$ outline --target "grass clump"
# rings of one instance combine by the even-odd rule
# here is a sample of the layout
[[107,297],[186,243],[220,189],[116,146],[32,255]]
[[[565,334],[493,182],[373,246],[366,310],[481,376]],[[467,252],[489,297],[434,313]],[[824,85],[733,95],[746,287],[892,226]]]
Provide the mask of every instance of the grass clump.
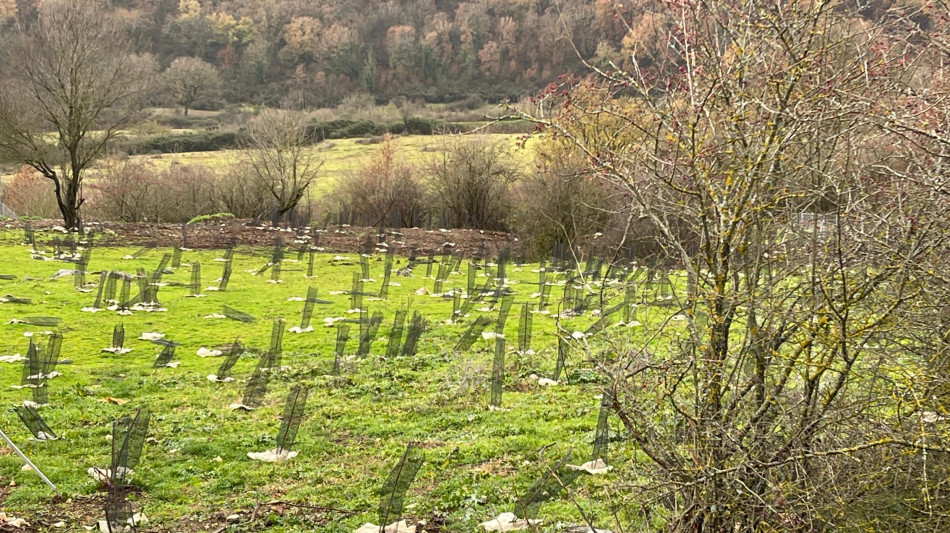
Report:
[[191,219],[186,223],[193,224],[215,220],[219,220],[234,219],[235,215],[231,213],[225,212],[217,213],[197,216]]

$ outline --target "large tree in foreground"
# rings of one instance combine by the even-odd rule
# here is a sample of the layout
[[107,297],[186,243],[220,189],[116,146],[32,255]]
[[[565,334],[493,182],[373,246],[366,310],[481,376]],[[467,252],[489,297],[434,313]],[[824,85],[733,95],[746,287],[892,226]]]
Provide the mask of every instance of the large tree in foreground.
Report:
[[109,145],[139,115],[141,98],[145,96],[154,71],[154,63],[150,58],[134,55],[121,23],[111,16],[104,2],[97,0],[53,0],[42,3],[37,22],[23,30],[4,46],[4,78],[0,92],[0,159],[31,166],[53,183],[58,205],[66,227],[81,229],[80,209],[84,201],[82,187],[83,177],[90,164],[104,153]]
[[[627,479],[644,521],[660,518],[670,531],[945,530],[950,516],[945,490],[950,476],[950,414],[947,409],[950,310],[946,296],[950,201],[939,191],[948,158],[940,133],[946,126],[946,53],[938,38],[948,30],[945,15],[928,3],[899,2],[874,20],[845,1],[746,0],[664,2],[634,18],[653,27],[631,26],[631,32],[661,37],[662,49],[638,48],[627,68],[598,71],[585,83],[554,88],[547,94],[559,99],[560,113],[551,120],[528,117],[573,144],[601,177],[626,191],[631,216],[650,225],[661,253],[652,259],[689,292],[658,312],[655,297],[647,299],[650,311],[636,314],[645,332],[613,335],[609,352],[588,351],[607,379],[606,393],[626,433],[639,447],[641,461]],[[650,285],[641,278],[636,287],[647,298]]]

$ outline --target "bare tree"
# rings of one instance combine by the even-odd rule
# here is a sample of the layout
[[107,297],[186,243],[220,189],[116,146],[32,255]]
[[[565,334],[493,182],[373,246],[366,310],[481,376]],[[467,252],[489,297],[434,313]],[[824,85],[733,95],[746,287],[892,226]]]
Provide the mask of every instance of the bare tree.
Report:
[[[948,314],[944,268],[949,254],[947,201],[935,192],[937,176],[907,170],[946,161],[941,145],[924,141],[945,125],[946,100],[920,89],[920,77],[946,76],[941,55],[923,35],[922,26],[946,33],[947,27],[910,2],[899,4],[875,21],[865,20],[848,2],[756,0],[745,2],[666,2],[651,33],[663,35],[664,53],[643,69],[635,54],[630,69],[595,70],[591,80],[553,88],[545,95],[559,99],[561,113],[549,120],[526,116],[583,150],[595,172],[625,190],[634,216],[650,224],[662,254],[655,258],[670,277],[693,280],[667,311],[640,314],[646,333],[611,337],[607,358],[583,340],[577,341],[610,380],[606,390],[618,418],[647,460],[630,484],[644,507],[663,517],[670,531],[740,531],[836,529],[943,530],[950,514],[943,492],[950,468],[946,403],[948,383],[935,361],[947,362]],[[647,297],[651,283],[637,285]]]
[[260,190],[267,191],[272,204],[271,219],[273,225],[277,226],[286,214],[293,210],[305,195],[310,185],[319,175],[322,164],[306,135],[306,116],[300,113],[278,110],[265,110],[253,119],[248,128],[249,141],[243,156],[242,163],[250,179],[258,183]]
[[131,45],[119,21],[111,16],[103,2],[96,0],[63,1],[53,0],[42,4],[37,22],[16,36],[5,46],[6,78],[0,91],[0,158],[32,166],[53,183],[58,205],[66,227],[81,229],[80,207],[83,203],[82,183],[85,171],[116,137],[140,115],[139,101],[146,93],[155,67],[153,59],[132,54]]
[[165,85],[177,104],[183,107],[183,113],[186,117],[190,109],[199,99],[214,95],[218,89],[220,81],[217,71],[214,66],[199,58],[193,57],[177,57],[163,74]]
[[404,161],[396,140],[387,134],[380,145],[363,167],[342,182],[338,191],[338,196],[350,212],[356,224],[373,227],[391,224],[397,227],[410,227],[423,211],[424,193],[421,182],[415,174],[415,169]]
[[442,210],[447,216],[446,223],[452,227],[476,229],[497,230],[505,229],[511,212],[511,197],[510,188],[520,176],[520,168],[506,148],[485,138],[468,138],[457,137],[445,139],[440,152],[429,157],[422,163],[422,173],[433,198],[432,208]]
[[565,139],[546,139],[535,146],[534,170],[523,177],[514,188],[516,232],[527,242],[534,241],[537,252],[546,253],[557,243],[564,243],[570,250],[589,249],[596,238],[598,246],[606,246],[622,237],[626,215],[624,211],[623,190],[602,179],[598,173],[589,167],[586,156]]
[[424,104],[416,100],[413,100],[406,96],[399,96],[391,100],[392,105],[398,110],[401,119],[408,130],[411,119],[422,110]]

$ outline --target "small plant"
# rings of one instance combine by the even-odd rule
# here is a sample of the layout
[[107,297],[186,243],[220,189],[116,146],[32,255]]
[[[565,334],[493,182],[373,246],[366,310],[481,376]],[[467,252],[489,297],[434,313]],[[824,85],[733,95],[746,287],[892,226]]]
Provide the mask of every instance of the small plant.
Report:
[[210,221],[224,219],[231,219],[236,218],[234,214],[227,212],[222,212],[218,213],[197,216],[191,219],[186,223],[193,224]]

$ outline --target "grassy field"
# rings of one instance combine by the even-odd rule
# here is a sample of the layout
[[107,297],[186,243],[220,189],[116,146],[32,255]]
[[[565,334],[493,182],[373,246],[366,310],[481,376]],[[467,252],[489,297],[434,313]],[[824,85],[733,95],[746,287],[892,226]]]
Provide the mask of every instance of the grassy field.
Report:
[[[379,143],[370,143],[362,139],[338,139],[324,142],[312,148],[322,162],[322,171],[314,189],[315,199],[328,192],[341,180],[353,175],[362,167],[379,148]],[[129,157],[134,161],[148,163],[155,166],[157,170],[162,170],[173,164],[194,165],[203,165],[216,172],[225,172],[231,164],[239,160],[241,155],[239,150],[220,150],[204,152],[187,152],[166,154],[137,155]],[[442,136],[410,135],[396,138],[403,161],[411,163],[421,162],[428,155],[439,150]],[[513,155],[528,164],[534,157],[534,143],[530,139],[524,149],[517,147],[519,135],[509,134],[486,134],[491,141],[510,148]],[[5,183],[13,177],[12,172],[0,174],[0,183]]]
[[[363,166],[379,148],[379,143],[369,143],[362,139],[334,139],[311,148],[323,163],[315,192],[318,197],[332,189],[339,181],[355,174]],[[132,160],[148,162],[161,169],[173,164],[202,165],[218,172],[223,172],[234,162],[238,161],[241,155],[239,150],[222,150],[209,152],[190,152],[171,154],[139,155],[131,156]],[[441,136],[411,135],[397,137],[398,148],[404,162],[417,163],[422,161],[433,152],[438,152],[442,141]],[[518,135],[508,134],[491,134],[486,136],[493,142],[509,147],[514,156],[522,159],[526,163],[531,161],[534,155],[531,140],[524,149],[517,147]]]
[[[166,286],[158,293],[166,312],[119,316],[114,312],[82,312],[96,294],[74,290],[72,275],[50,282],[51,276],[69,263],[33,260],[18,234],[6,233],[0,243],[0,274],[16,274],[16,280],[0,281],[3,293],[32,300],[32,305],[0,303],[0,323],[32,316],[60,316],[64,341],[61,359],[71,360],[49,384],[50,405],[39,411],[62,440],[37,443],[11,411],[0,412],[2,426],[67,497],[88,497],[102,490],[85,469],[109,464],[111,421],[146,404],[154,413],[143,457],[134,474],[135,506],[150,518],[149,531],[212,531],[224,524],[224,516],[238,513],[242,518],[224,531],[351,531],[366,522],[377,522],[378,490],[408,442],[416,442],[425,450],[426,460],[407,496],[406,517],[444,523],[441,531],[478,531],[478,524],[512,508],[516,501],[553,462],[572,449],[576,465],[589,459],[600,402],[597,372],[574,351],[557,386],[540,386],[536,377],[552,376],[557,350],[554,314],[562,287],[552,287],[550,314],[533,314],[533,353],[515,353],[521,303],[537,308],[538,265],[508,266],[508,280],[516,298],[505,331],[508,341],[502,411],[488,409],[494,342],[480,339],[465,354],[452,351],[460,335],[477,315],[497,316],[481,304],[456,324],[444,323],[452,315],[452,300],[418,293],[420,289],[434,290],[423,265],[416,266],[413,277],[394,277],[386,301],[364,301],[363,307],[385,315],[370,356],[345,360],[342,379],[329,377],[337,328],[323,326],[323,318],[350,316],[348,291],[359,257],[316,256],[314,279],[305,278],[306,262],[285,261],[280,285],[249,273],[267,263],[270,250],[236,249],[230,284],[225,292],[206,292],[204,298],[186,298],[188,287]],[[282,370],[272,379],[262,408],[250,413],[230,411],[228,404],[238,401],[258,358],[246,353],[234,368],[235,383],[209,383],[221,359],[197,357],[198,348],[227,345],[237,339],[249,347],[267,348],[273,319],[286,318],[288,328],[298,324],[303,304],[288,298],[305,296],[310,285],[333,304],[316,306],[311,333],[284,335]],[[614,516],[629,520],[627,502],[609,497],[618,483],[635,478],[636,452],[623,439],[612,439],[609,455],[613,471],[601,476],[581,476],[570,491],[599,527],[615,527]],[[273,448],[286,392],[297,381],[312,387],[306,418],[297,437],[297,457],[287,463],[269,464],[248,460],[246,453]],[[1,506],[9,513],[31,517],[54,508],[49,490],[9,452],[0,456],[1,485],[16,483]],[[417,310],[431,321],[414,357],[383,358],[395,309]],[[165,250],[150,250],[136,259],[121,259],[134,250],[94,248],[88,271],[154,269]],[[189,284],[192,263],[201,265],[202,287],[212,286],[221,272],[220,251],[185,251],[181,267],[162,281]],[[541,507],[542,531],[558,531],[557,524],[584,523],[576,505],[562,494]],[[160,332],[177,343],[178,368],[151,368],[158,347],[136,339],[143,332]],[[0,363],[0,395],[8,406],[30,399],[30,390],[10,388],[20,383],[21,363]],[[29,333],[49,328],[0,324],[0,355],[26,354]],[[259,511],[254,525],[247,523],[256,505],[274,500],[339,509],[328,513]],[[110,344],[113,325],[123,322],[130,353],[121,356],[99,352]],[[256,316],[252,324],[204,317],[219,312],[225,304]],[[560,321],[565,331],[583,330],[597,319],[589,313]],[[373,256],[366,292],[380,289],[382,256]],[[446,280],[443,290],[466,287],[466,262]],[[638,320],[667,318],[668,309],[640,307]],[[639,335],[643,328],[611,329],[622,337]],[[81,531],[92,523],[68,522],[65,531]],[[356,330],[350,333],[349,352],[356,352]],[[130,401],[121,406],[108,402],[109,397]],[[407,262],[397,258],[396,270]]]

